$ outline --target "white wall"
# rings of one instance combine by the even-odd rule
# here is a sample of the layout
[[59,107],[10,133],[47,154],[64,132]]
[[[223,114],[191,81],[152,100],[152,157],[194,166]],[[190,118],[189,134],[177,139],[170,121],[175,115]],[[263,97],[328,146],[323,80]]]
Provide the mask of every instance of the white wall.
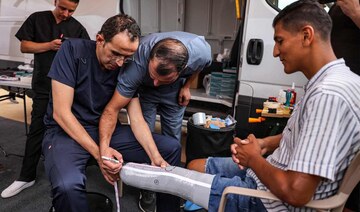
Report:
[[[54,10],[54,0],[0,0],[0,36],[1,40],[0,45],[0,59],[7,60],[18,61],[28,63],[33,58],[33,54],[22,54],[20,51],[20,42],[15,38],[15,34],[29,15],[37,11],[50,10]],[[97,0],[81,0],[77,9],[74,14],[74,17],[84,25],[90,35],[91,39],[95,39],[96,34],[105,20],[109,17],[118,13],[118,0],[107,0],[103,1]]]
[[[124,11],[134,17],[141,27],[143,35],[155,32],[161,32],[178,30],[191,32],[204,36],[211,45],[213,54],[221,53],[224,48],[231,48],[237,32],[238,22],[235,17],[235,0],[135,0],[124,0]],[[54,0],[0,0],[0,59],[10,60],[24,62],[28,62],[33,58],[33,54],[22,54],[20,51],[20,43],[14,36],[22,24],[31,13],[38,11],[54,9]],[[88,31],[89,35],[93,39],[103,23],[107,18],[119,12],[119,0],[81,0],[77,9],[74,14],[74,17],[81,22]]]
[[143,35],[156,32],[164,32],[177,30],[190,32],[204,36],[211,46],[213,54],[222,53],[223,49],[227,48],[231,49],[233,43],[237,32],[239,21],[236,19],[235,0],[125,0],[124,11],[134,17],[139,24]]

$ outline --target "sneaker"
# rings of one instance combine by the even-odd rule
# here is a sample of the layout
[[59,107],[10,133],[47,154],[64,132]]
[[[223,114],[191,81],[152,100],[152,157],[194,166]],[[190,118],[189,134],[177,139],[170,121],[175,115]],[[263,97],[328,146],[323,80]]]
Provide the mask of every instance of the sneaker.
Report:
[[140,193],[139,203],[139,207],[142,212],[156,212],[156,193],[151,191],[145,190],[141,190]]
[[194,203],[190,201],[186,201],[184,205],[184,210],[187,211],[196,211],[202,209],[202,207],[197,205]]
[[4,198],[8,198],[16,195],[22,191],[23,190],[34,185],[35,181],[36,180],[34,180],[29,182],[19,181],[15,181],[1,193],[1,197]]

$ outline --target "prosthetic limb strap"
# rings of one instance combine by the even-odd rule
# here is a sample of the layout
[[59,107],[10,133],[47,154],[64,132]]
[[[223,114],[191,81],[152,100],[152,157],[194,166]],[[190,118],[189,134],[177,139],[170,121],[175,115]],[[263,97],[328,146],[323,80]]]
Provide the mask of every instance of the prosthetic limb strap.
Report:
[[214,175],[197,172],[179,167],[171,166],[164,168],[143,164],[131,163],[127,163],[122,168],[120,174],[122,181],[126,184],[143,189],[150,190],[162,193],[166,193],[178,196],[191,201],[207,209],[208,205],[211,187]]

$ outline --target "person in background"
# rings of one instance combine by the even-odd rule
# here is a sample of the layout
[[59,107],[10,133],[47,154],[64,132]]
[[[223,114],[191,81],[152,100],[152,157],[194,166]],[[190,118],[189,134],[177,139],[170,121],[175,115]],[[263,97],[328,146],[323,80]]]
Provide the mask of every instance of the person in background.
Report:
[[[344,58],[345,62],[350,68],[350,70],[360,76],[360,0],[337,0],[335,4],[330,8],[329,14],[332,19],[333,24],[333,28],[331,34],[331,42],[335,55],[339,58]],[[350,211],[360,211],[360,182],[351,194],[346,204],[345,208]]]
[[346,65],[349,66],[350,70],[360,76],[360,5],[359,0],[337,0],[335,4],[331,7],[328,13],[332,19],[333,24],[333,28],[331,34],[331,43],[334,50],[335,54],[338,58],[344,58]]
[[86,30],[76,19],[72,17],[79,3],[79,0],[54,0],[55,9],[51,11],[43,11],[34,13],[29,16],[15,35],[21,41],[20,48],[22,53],[34,53],[34,69],[32,79],[32,89],[34,93],[32,100],[33,102],[31,116],[31,122],[25,148],[25,153],[19,178],[15,181],[1,193],[1,198],[9,198],[19,193],[24,189],[34,185],[36,177],[36,172],[37,166],[41,153],[41,146],[45,130],[45,126],[43,120],[49,100],[49,95],[51,88],[50,78],[47,77],[52,62],[57,52],[62,44],[62,39],[69,37],[89,39],[89,36]]
[[[105,109],[100,122],[100,134],[105,136],[100,138],[100,142],[105,142],[110,136],[116,122],[116,115],[122,107],[128,104],[134,94],[138,92],[143,115],[153,133],[155,126],[156,114],[160,114],[161,124],[161,130],[163,135],[174,137],[180,144],[182,121],[186,106],[190,100],[190,84],[196,78],[196,73],[211,64],[211,49],[209,44],[205,41],[204,37],[185,32],[165,32],[163,33],[154,33],[142,38],[138,49],[134,56],[134,60],[126,65],[119,75],[118,80],[117,88],[111,101]],[[139,204],[141,210],[146,211],[155,211],[155,196],[153,193],[141,192]]]
[[[175,188],[181,188],[181,195],[195,199],[202,206],[207,206],[209,211],[217,211],[223,191],[227,186],[235,186],[271,192],[282,201],[267,200],[239,195],[229,195],[225,211],[307,211],[304,205],[311,200],[324,199],[336,194],[349,165],[360,150],[360,77],[352,72],[345,64],[344,59],[337,59],[331,47],[330,36],[332,23],[329,15],[317,1],[309,0],[300,0],[289,5],[279,12],[273,21],[275,46],[273,52],[274,57],[278,57],[283,64],[285,73],[290,74],[300,71],[309,80],[305,87],[304,95],[295,108],[282,134],[262,138],[257,138],[252,134],[243,140],[236,138],[231,146],[232,157],[220,158],[197,159],[190,162],[187,168],[208,174],[190,173],[180,168],[154,169],[147,168],[148,174],[144,173],[144,168],[130,163],[125,165],[120,172],[123,182],[136,186],[158,189],[172,193],[179,193]],[[168,186],[161,187],[152,183],[154,178],[161,182],[164,176]],[[262,155],[269,155],[265,159]],[[199,192],[191,187],[198,188]]]

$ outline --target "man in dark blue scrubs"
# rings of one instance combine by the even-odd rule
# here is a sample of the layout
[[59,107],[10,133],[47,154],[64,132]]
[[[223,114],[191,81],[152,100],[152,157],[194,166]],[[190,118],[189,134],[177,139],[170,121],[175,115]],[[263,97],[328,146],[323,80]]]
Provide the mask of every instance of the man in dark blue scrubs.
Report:
[[[119,177],[118,173],[123,163],[116,164],[102,159],[102,156],[115,158],[121,162],[126,161],[134,161],[142,163],[151,163],[158,166],[166,166],[168,163],[174,165],[180,162],[181,147],[175,139],[151,133],[142,115],[139,101],[135,94],[127,106],[128,111],[131,122],[131,127],[121,125],[118,121],[114,129],[114,134],[109,138],[108,143],[99,143],[99,131],[98,124],[103,110],[113,94],[116,87],[117,77],[121,66],[134,54],[139,44],[140,30],[134,19],[126,15],[116,15],[107,20],[96,37],[96,41],[77,39],[70,39],[64,42],[55,58],[48,76],[52,79],[52,95],[50,99],[47,113],[44,120],[47,127],[43,142],[43,151],[45,158],[45,169],[52,186],[53,202],[56,211],[89,211],[86,195],[85,183],[86,179],[85,172],[87,162],[91,156],[96,159],[103,175],[108,182],[113,184]],[[165,194],[161,200],[164,205],[176,205],[177,198]],[[118,119],[117,114],[111,118]]]

